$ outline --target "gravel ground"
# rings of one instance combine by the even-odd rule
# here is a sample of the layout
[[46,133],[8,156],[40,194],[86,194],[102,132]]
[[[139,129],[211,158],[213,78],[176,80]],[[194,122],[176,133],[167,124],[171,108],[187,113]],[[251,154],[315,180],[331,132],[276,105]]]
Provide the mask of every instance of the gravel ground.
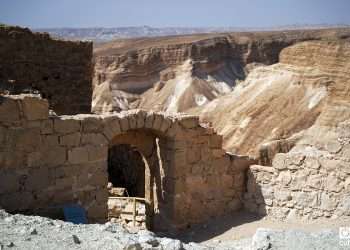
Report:
[[0,250],[7,249],[91,249],[136,250],[147,249],[152,250],[208,250],[212,249],[223,250],[229,249],[236,250],[255,249],[253,250],[274,249],[296,249],[300,250],[321,249],[329,250],[336,249],[350,249],[350,247],[342,246],[339,237],[337,230],[325,230],[315,233],[298,230],[280,230],[259,228],[256,232],[253,237],[236,240],[221,240],[217,239],[199,244],[195,243],[184,243],[179,240],[162,237],[158,237],[151,232],[144,230],[136,232],[129,232],[118,224],[109,223],[103,224],[97,224],[79,225],[37,216],[11,215],[0,209]]

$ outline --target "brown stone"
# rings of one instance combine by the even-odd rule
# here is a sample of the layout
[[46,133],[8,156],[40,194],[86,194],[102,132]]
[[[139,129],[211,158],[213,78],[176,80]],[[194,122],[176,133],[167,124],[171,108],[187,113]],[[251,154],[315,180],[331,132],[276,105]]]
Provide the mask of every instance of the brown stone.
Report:
[[43,120],[41,123],[41,134],[45,134],[44,135],[48,134],[52,134],[53,132],[53,121],[51,120]]
[[22,104],[24,115],[27,120],[41,120],[48,119],[49,111],[49,107],[48,103],[46,99],[32,98],[34,97],[25,96],[21,102]]
[[20,114],[19,107],[17,101],[17,100],[9,98],[2,96],[0,96],[0,122],[15,122],[20,120]]
[[78,146],[80,143],[80,138],[81,136],[79,132],[77,132],[75,133],[69,134],[61,136],[60,135],[59,142],[60,140],[60,145],[65,146]]
[[87,162],[89,161],[88,147],[75,147],[77,148],[73,148],[68,151],[68,161],[73,164],[77,164]]
[[67,134],[76,132],[80,132],[80,122],[79,120],[75,120],[68,117],[61,117],[54,120],[54,128],[55,132],[62,134]]

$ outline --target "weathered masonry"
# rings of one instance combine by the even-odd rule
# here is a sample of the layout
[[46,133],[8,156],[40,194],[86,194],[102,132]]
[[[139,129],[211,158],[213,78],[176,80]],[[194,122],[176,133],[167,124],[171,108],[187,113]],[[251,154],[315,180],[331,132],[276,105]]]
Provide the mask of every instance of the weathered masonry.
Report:
[[153,213],[152,219],[156,228],[184,228],[190,224],[204,221],[209,218],[234,211],[241,207],[245,183],[244,172],[252,162],[250,158],[226,154],[222,147],[222,137],[216,134],[212,128],[206,128],[199,124],[198,117],[182,115],[170,116],[163,114],[135,110],[117,114],[99,115],[49,116],[47,100],[28,95],[2,96],[0,104],[0,206],[11,212],[25,212],[36,213],[39,209],[73,203],[82,205],[86,210],[90,222],[105,221],[107,216],[107,205],[108,193],[107,189],[108,175],[107,167],[108,149],[116,145],[130,145],[137,148],[146,162],[145,179],[145,197],[149,200]]

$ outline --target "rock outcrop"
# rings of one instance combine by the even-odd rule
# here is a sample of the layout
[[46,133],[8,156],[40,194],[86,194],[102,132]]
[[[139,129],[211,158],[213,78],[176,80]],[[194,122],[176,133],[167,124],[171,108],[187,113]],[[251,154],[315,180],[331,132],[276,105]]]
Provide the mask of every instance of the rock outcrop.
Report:
[[348,38],[350,33],[349,29],[335,29],[333,30],[319,30],[279,32],[244,33],[211,34],[172,37],[131,39],[119,40],[101,45],[97,45],[94,51],[95,65],[93,106],[93,111],[97,113],[116,110],[123,110],[138,107],[160,111],[181,112],[193,107],[201,106],[218,97],[228,93],[241,81],[245,79],[247,71],[246,65],[252,63],[272,64],[277,62],[280,51],[284,48],[295,43],[306,40],[336,38]]
[[233,92],[226,96],[221,97],[202,107],[192,110],[192,113],[200,114],[202,120],[211,122],[218,132],[224,136],[224,145],[227,150],[237,153],[259,156],[266,166],[271,164],[274,154],[288,152],[303,135],[304,131],[314,125],[316,121],[336,124],[344,114],[346,109],[344,105],[348,102],[348,90],[347,86],[348,78],[349,43],[338,41],[315,41],[300,43],[285,49],[281,53],[279,63],[269,66],[259,66],[253,69],[244,81],[235,88]]
[[[293,218],[301,218],[312,219],[320,217],[330,217],[335,218],[343,216],[349,216],[350,150],[350,88],[350,77],[349,73],[350,67],[350,42],[305,42],[286,49],[281,54],[281,62],[299,71],[299,76],[305,77],[307,72],[314,72],[315,76],[308,81],[314,88],[321,85],[324,90],[313,95],[307,95],[311,92],[305,92],[305,96],[309,97],[307,107],[312,109],[318,106],[320,112],[314,123],[310,124],[310,128],[304,130],[303,134],[289,152],[278,153],[273,157],[272,166],[251,166],[250,171],[246,205],[250,210],[284,219]],[[309,116],[311,113],[300,113],[300,106],[294,106],[301,116]],[[292,90],[289,86],[289,95],[292,95]]]
[[14,94],[25,93],[41,93],[42,96],[50,100],[51,109],[53,109],[59,114],[66,114],[89,113],[91,110],[92,86],[92,43],[88,42],[79,42],[63,41],[51,39],[49,35],[44,33],[33,33],[28,29],[18,27],[6,26],[0,26],[0,94],[7,93]]

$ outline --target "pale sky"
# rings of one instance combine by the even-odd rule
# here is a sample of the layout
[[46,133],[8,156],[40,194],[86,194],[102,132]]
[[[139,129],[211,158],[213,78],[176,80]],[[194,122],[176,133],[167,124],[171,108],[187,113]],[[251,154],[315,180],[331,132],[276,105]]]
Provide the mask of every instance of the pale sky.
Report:
[[231,0],[0,0],[0,23],[25,26],[33,28],[66,27],[112,27],[149,25],[155,27],[267,27],[296,24],[319,24],[323,23],[332,24],[350,24],[350,0]]

